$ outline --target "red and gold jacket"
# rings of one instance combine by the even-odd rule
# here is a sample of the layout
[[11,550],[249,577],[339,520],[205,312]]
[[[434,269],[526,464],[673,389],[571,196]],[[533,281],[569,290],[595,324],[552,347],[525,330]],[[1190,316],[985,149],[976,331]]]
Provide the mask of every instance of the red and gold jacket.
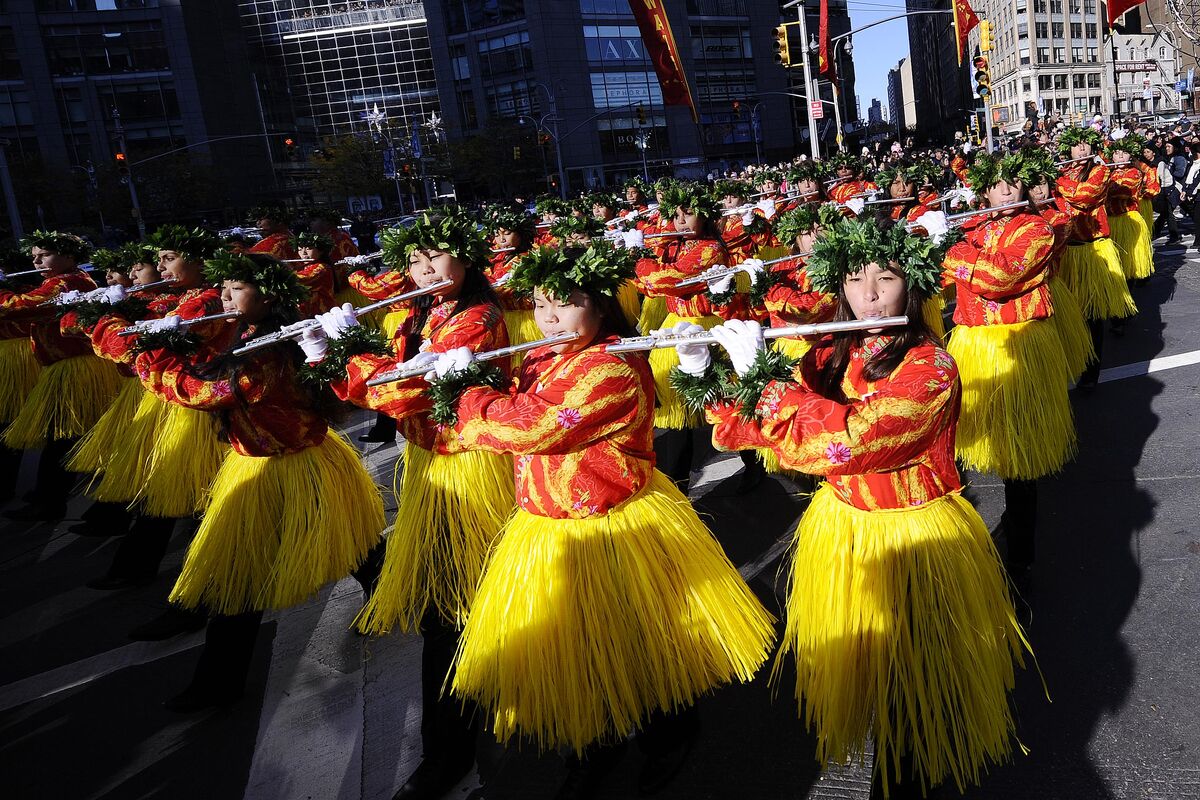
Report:
[[944,260],[944,272],[957,285],[957,302],[953,318],[957,324],[969,326],[1012,324],[1052,316],[1053,308],[1046,280],[1055,240],[1053,228],[1039,215],[1023,211],[1014,215],[988,219],[967,230],[965,239],[952,246]]
[[387,299],[415,289],[416,285],[406,271],[386,270],[377,275],[373,276],[362,270],[358,270],[349,274],[347,279],[350,286],[364,296],[375,301]]
[[909,204],[895,204],[890,211],[891,220],[898,221],[903,217],[905,222],[915,222],[917,218],[928,212],[938,210],[937,204],[929,202],[937,199],[938,195],[936,192],[919,192],[915,203]]
[[1039,214],[1050,226],[1054,235],[1054,241],[1051,254],[1048,260],[1047,279],[1053,278],[1060,266],[1062,254],[1066,247],[1071,228],[1071,214],[1054,204],[1041,207]]
[[1118,215],[1126,213],[1138,213],[1145,180],[1144,173],[1135,165],[1131,164],[1123,167],[1114,167],[1112,171],[1112,181],[1106,201],[1106,215]]
[[1087,242],[1110,236],[1110,232],[1105,205],[1110,186],[1110,169],[1104,165],[1089,169],[1089,163],[1081,162],[1068,167],[1057,180],[1058,193],[1063,199],[1073,217],[1072,241]]
[[931,342],[912,347],[889,377],[871,382],[862,377],[867,359],[883,348],[889,337],[876,336],[854,349],[840,387],[842,396],[828,399],[816,391],[818,370],[832,354],[830,339],[807,354],[794,376],[799,382],[769,382],[757,406],[758,420],[742,420],[736,407],[727,404],[710,407],[708,415],[714,426],[713,441],[718,447],[730,450],[767,447],[776,452],[783,467],[824,477],[842,501],[862,510],[904,509],[919,506],[962,488],[954,457],[954,441],[959,411],[961,387],[955,362],[945,350]]
[[266,254],[274,257],[279,260],[297,259],[298,255],[291,244],[292,235],[290,231],[285,231],[265,237],[251,247],[247,252]]
[[330,310],[335,303],[335,273],[332,267],[321,262],[314,261],[296,270],[296,274],[300,282],[309,289],[309,297],[300,304],[298,309],[301,316],[306,317],[311,317]]
[[1161,181],[1159,180],[1156,168],[1142,161],[1136,163],[1138,167],[1143,173],[1144,178],[1143,195],[1147,198],[1152,198],[1161,193]]
[[749,312],[744,295],[735,294],[732,301],[723,307],[712,304],[705,283],[679,288],[675,286],[682,280],[696,276],[713,266],[726,265],[726,256],[715,239],[685,239],[672,238],[662,248],[660,258],[645,258],[638,261],[636,283],[646,297],[665,297],[668,311],[680,317],[696,318],[715,315],[727,319],[744,319]]
[[968,160],[961,154],[956,154],[951,160],[949,167],[953,174],[966,186],[972,188],[968,179],[968,171],[970,164]]
[[[119,364],[132,365],[137,357],[135,346],[139,337],[119,335],[132,322],[118,315],[110,315],[100,319],[90,331],[84,331],[90,336],[92,349],[97,355]],[[159,318],[171,315],[178,316],[182,319],[195,319],[205,316],[221,313],[223,309],[220,290],[212,287],[200,287],[186,290],[177,295],[164,295],[158,306],[159,311],[168,304],[168,298],[175,300],[174,305],[163,313],[158,314]],[[236,328],[229,320],[220,320],[189,327],[188,332],[200,341],[201,345],[196,352],[183,358],[190,363],[203,363],[226,349]]]
[[758,232],[751,233],[745,226],[741,214],[732,214],[723,217],[721,225],[722,237],[730,253],[730,258],[734,265],[750,258],[762,248],[775,246],[777,242],[771,231],[770,223],[758,208],[752,211],[757,220],[751,227]]
[[[177,305],[178,296],[164,293],[158,292],[146,299],[146,313],[141,319],[156,319],[161,318]],[[64,337],[81,337],[90,342],[90,335],[79,322],[77,310],[69,310],[62,315],[59,322],[60,331]],[[118,363],[115,364],[121,374],[126,377],[134,377],[132,363]]]
[[843,204],[854,198],[854,196],[877,190],[877,186],[872,182],[859,179],[851,179],[833,185],[828,191],[829,199],[836,203]]
[[[490,258],[488,266],[483,269],[490,283],[494,283],[508,275],[521,257],[522,253],[496,253]],[[516,295],[506,285],[493,288],[504,311],[525,311],[534,309],[532,297]]]
[[837,306],[837,296],[821,293],[813,289],[806,273],[803,259],[797,256],[770,266],[774,282],[763,299],[769,327],[780,327],[831,321]]
[[458,449],[514,454],[517,496],[518,507],[534,515],[562,519],[603,515],[645,487],[654,469],[653,430],[654,384],[647,360],[641,354],[608,354],[602,345],[618,340],[611,336],[575,353],[555,354],[549,347],[527,353],[514,389],[504,393],[483,387],[468,389],[461,398],[451,444]]
[[[296,453],[321,444],[327,433],[327,421],[312,409],[307,395],[301,387],[290,353],[283,348],[264,348],[231,363],[229,372],[210,377],[198,377],[200,372],[188,358],[169,350],[154,350],[140,354],[135,361],[136,373],[146,389],[165,401],[188,408],[219,414],[234,452],[244,456],[267,457]],[[251,325],[242,334],[243,341],[259,334]]]
[[334,229],[330,235],[333,241],[333,247],[330,253],[330,257],[331,261],[336,262],[348,257],[360,255],[359,250],[351,236],[341,229]]
[[[397,420],[398,430],[407,441],[439,454],[449,454],[446,444],[447,432],[432,425],[427,414],[432,407],[423,376],[370,387],[365,384],[378,373],[389,371],[397,366],[396,358],[363,354],[349,359],[346,379],[333,382],[331,386],[338,397],[359,406],[383,412]],[[456,301],[445,301],[433,306],[419,334],[428,344],[428,352],[442,353],[464,346],[477,353],[506,347],[510,343],[501,308],[490,303],[479,304],[452,315]],[[417,315],[412,314],[397,331],[397,342],[416,340],[414,327]],[[396,348],[408,357],[415,355],[415,348]],[[493,362],[505,370],[509,362],[506,358]]]
[[84,272],[76,271],[47,276],[40,285],[26,292],[18,293],[7,290],[0,290],[0,316],[7,322],[27,325],[32,353],[40,365],[45,366],[70,358],[91,353],[87,342],[75,337],[64,336],[62,332],[54,309],[42,305],[66,291],[86,292],[97,288],[96,283]]

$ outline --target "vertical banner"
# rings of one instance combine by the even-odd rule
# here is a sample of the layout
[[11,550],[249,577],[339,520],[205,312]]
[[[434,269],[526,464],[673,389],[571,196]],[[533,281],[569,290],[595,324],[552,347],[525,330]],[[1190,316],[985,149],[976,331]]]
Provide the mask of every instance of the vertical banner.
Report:
[[953,19],[957,43],[958,64],[961,66],[966,49],[967,39],[971,30],[979,24],[979,19],[967,0],[953,0]]
[[694,122],[698,121],[697,112],[662,0],[630,0],[630,6],[639,28],[644,46],[652,62],[659,81],[664,104],[668,106],[681,105],[690,108]]
[[819,32],[818,36],[819,46],[819,75],[824,78],[836,84],[838,79],[836,63],[834,59],[830,40],[828,6],[828,0],[820,0],[819,17]]

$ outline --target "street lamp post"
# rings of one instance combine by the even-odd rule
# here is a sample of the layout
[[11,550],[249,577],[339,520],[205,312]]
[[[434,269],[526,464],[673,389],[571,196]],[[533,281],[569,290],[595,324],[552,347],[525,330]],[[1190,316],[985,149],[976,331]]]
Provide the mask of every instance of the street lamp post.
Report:
[[[558,126],[559,120],[555,96],[545,84],[536,81],[533,85],[546,93],[550,112],[548,117],[553,126],[553,134],[559,178],[560,197],[564,200],[567,196],[567,185]],[[547,116],[543,116],[543,120],[547,119]]]
[[760,125],[759,121],[758,112],[759,107],[763,104],[761,100],[752,105],[751,114],[752,136],[754,141],[755,149],[755,163],[760,164],[762,160],[759,138]]
[[810,100],[806,108],[808,121],[811,155],[813,159],[819,158],[819,144],[817,140],[817,130],[816,121],[812,111],[811,98],[816,97],[812,80],[809,55],[805,0],[792,0],[792,2],[785,4],[783,8],[797,7],[798,20],[800,31],[803,76],[805,84],[805,94]]
[[[143,218],[133,175],[130,171],[126,178],[130,196],[132,208],[139,233],[139,238],[144,239],[146,235],[146,226]],[[122,154],[126,154],[126,142],[120,116],[119,109],[114,105],[112,113],[114,124],[114,131],[118,140],[118,145]],[[128,160],[126,162],[128,171]]]
[[639,130],[636,137],[635,142],[641,153],[642,166],[643,170],[643,178],[648,185],[649,180],[646,152],[648,145],[650,133],[644,130]]
[[[366,111],[367,126],[383,139],[392,155],[392,176],[399,206],[403,213],[404,205],[396,163],[397,152],[390,135],[390,125],[385,129],[384,124],[387,120],[387,114],[380,110],[378,104],[374,104],[373,109]],[[414,213],[416,203],[414,197]]]

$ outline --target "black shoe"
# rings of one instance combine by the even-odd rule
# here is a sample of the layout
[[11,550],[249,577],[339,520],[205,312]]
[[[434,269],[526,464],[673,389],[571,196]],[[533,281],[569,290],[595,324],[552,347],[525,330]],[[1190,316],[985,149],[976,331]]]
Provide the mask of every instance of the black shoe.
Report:
[[159,616],[131,630],[128,634],[128,638],[134,641],[161,641],[182,634],[201,630],[207,625],[207,618],[205,614],[199,612],[186,610],[173,606]]
[[241,699],[242,692],[219,692],[208,689],[190,686],[182,692],[162,703],[163,707],[170,711],[177,713],[192,713],[211,708],[223,707],[231,705]]
[[5,518],[16,521],[25,521],[52,522],[62,519],[65,515],[66,510],[65,505],[40,503],[35,501],[21,507],[5,512]]
[[393,796],[391,800],[438,800],[463,779],[470,771],[473,764],[473,760],[458,764],[450,765],[435,759],[423,759],[416,769]]
[[110,524],[84,521],[72,525],[67,528],[68,532],[79,536],[90,537],[110,537],[123,536],[128,532],[128,528],[115,527]]
[[687,737],[679,745],[668,752],[648,755],[639,773],[638,780],[638,794],[642,796],[655,794],[663,789],[675,778],[688,758],[698,731],[694,727]]
[[1032,620],[1032,606],[1034,595],[1034,588],[1031,565],[1006,563],[1005,567],[1010,583],[1010,589],[1017,618],[1022,627],[1028,628]]
[[750,493],[760,485],[766,477],[766,470],[762,463],[756,456],[750,463],[744,463],[744,467],[739,478],[735,491],[736,495],[744,495]]
[[104,591],[109,591],[133,588],[140,588],[148,585],[153,582],[156,576],[140,577],[135,578],[110,575],[105,575],[89,581],[85,584],[87,588]]

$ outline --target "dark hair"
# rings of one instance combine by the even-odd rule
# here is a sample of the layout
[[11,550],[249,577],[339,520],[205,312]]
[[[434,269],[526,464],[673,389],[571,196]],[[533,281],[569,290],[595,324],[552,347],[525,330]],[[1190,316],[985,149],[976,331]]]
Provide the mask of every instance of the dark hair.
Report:
[[717,221],[703,215],[697,216],[701,221],[700,230],[696,231],[697,239],[706,239],[715,240],[723,255],[723,262],[728,263],[730,255],[729,251],[719,228]]
[[637,335],[635,327],[628,321],[620,304],[616,297],[587,289],[581,289],[602,316],[601,335],[615,335],[619,337],[629,337]]
[[[451,318],[474,306],[490,303],[499,306],[499,300],[488,279],[481,270],[473,265],[468,265],[465,271],[465,275],[459,296],[451,313]],[[435,301],[434,295],[425,295],[414,299],[412,309],[413,321],[403,349],[402,360],[414,357],[422,340],[421,332]]]
[[[867,381],[876,381],[888,376],[900,365],[909,350],[916,346],[937,340],[924,318],[924,305],[928,298],[923,292],[907,287],[904,313],[909,317],[909,324],[898,331],[887,345],[868,359],[864,367],[863,376]],[[845,399],[840,385],[850,362],[851,349],[861,343],[866,334],[862,332],[847,332],[833,335],[832,354],[819,371],[816,389],[825,397],[837,400]],[[847,321],[855,318],[843,290],[839,289],[837,307],[833,321]],[[888,266],[890,271],[904,278],[899,270]]]

